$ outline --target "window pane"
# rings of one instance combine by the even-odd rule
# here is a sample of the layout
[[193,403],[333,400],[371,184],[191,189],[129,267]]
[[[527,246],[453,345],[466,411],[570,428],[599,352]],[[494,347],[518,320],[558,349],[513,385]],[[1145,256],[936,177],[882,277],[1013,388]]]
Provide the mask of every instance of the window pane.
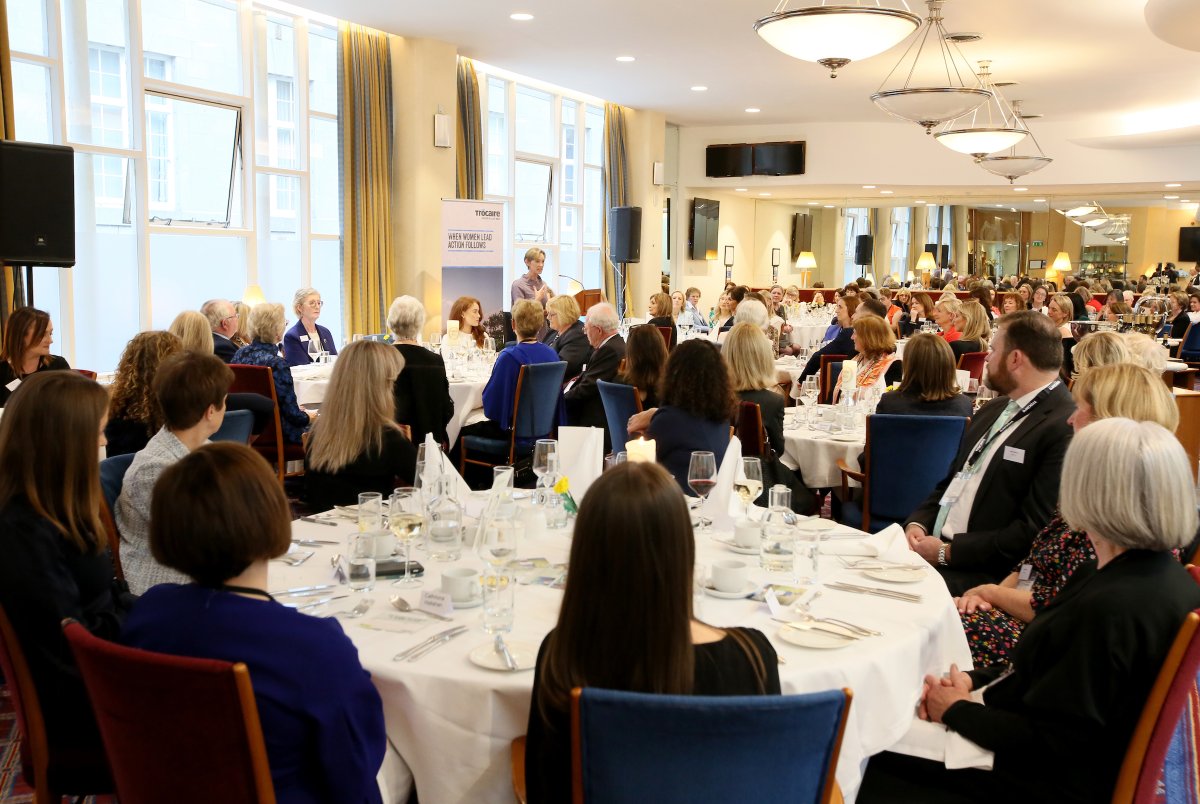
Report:
[[[67,87],[68,138],[74,142],[124,148],[130,145],[129,75],[124,30],[117,20],[107,19],[96,10],[102,4],[89,4],[85,31],[68,31],[68,36],[72,33],[89,36],[88,40],[66,41],[65,68]],[[84,65],[80,62],[86,62],[87,84],[82,83]]]
[[308,62],[309,74],[309,110],[333,114],[337,112],[337,57],[336,34],[334,30],[320,26],[310,25]]
[[578,148],[576,119],[578,106],[576,102],[563,99],[562,104],[562,148],[563,168],[562,197],[563,201],[573,202],[578,200]]
[[148,52],[164,54],[175,58],[175,82],[241,95],[243,91],[241,72],[237,12],[235,7],[204,0],[142,0],[143,47]]
[[18,136],[22,141],[49,143],[54,141],[51,110],[49,79],[49,69],[43,66],[13,60],[12,65],[15,124]]
[[[116,214],[97,196],[95,178],[101,158],[77,152],[75,156],[75,196],[76,264],[70,271],[74,297],[75,365],[97,371],[113,371],[127,341],[140,330],[139,322],[138,237],[134,226],[121,222],[120,210]],[[116,173],[129,174],[133,169],[128,160],[117,158]]]
[[559,234],[559,241],[564,247],[578,245],[580,236],[579,227],[579,208],[563,206],[561,209],[561,218]]
[[551,94],[518,85],[516,91],[516,150],[552,156],[556,155],[556,139],[553,132],[554,114]]
[[312,234],[340,234],[340,212],[339,169],[337,139],[337,125],[335,121],[311,118],[309,150],[311,220]]
[[[183,310],[196,309],[206,300],[212,298],[241,299],[246,285],[246,240],[240,237],[166,234],[151,234],[150,242],[151,329],[166,329],[177,314]],[[290,309],[290,295],[283,298],[267,297],[269,301],[285,303],[285,308]]]
[[488,107],[487,151],[487,171],[485,181],[486,193],[503,195],[508,193],[509,160],[508,151],[507,81],[489,76],[487,87]]
[[[23,52],[41,55],[47,55],[45,28],[46,28],[44,0],[7,0],[7,11],[10,45],[12,52]],[[14,74],[14,85],[19,86]]]
[[299,238],[298,211],[300,188],[300,177],[259,173],[257,177],[258,219],[258,234],[257,253],[258,281],[267,299],[287,302],[302,284],[301,242]]
[[604,109],[588,104],[585,115],[586,137],[586,148],[585,159],[588,164],[597,165],[603,165]]
[[583,258],[583,273],[581,279],[585,289],[603,289],[603,284],[601,274],[601,264],[600,253],[598,250],[590,249],[584,251]]
[[320,291],[324,305],[321,316],[321,324],[330,330],[331,336],[339,346],[346,341],[343,325],[343,300],[341,258],[340,253],[341,246],[339,240],[314,240],[311,245],[311,285]]
[[584,244],[592,246],[600,246],[604,211],[602,173],[599,168],[586,168],[585,173],[585,211]]
[[[296,169],[300,167],[297,130],[299,109],[295,51],[295,34],[290,19],[270,17],[265,22],[265,68],[267,97],[257,103],[257,121],[260,131],[257,150],[257,164]],[[264,66],[264,53],[258,55],[260,72]]]
[[[241,163],[234,158],[238,132],[239,112],[238,108],[183,100],[178,98],[147,93],[147,131],[148,157],[154,161],[150,177],[155,187],[151,196],[151,219],[161,223],[179,222],[218,223],[240,226]],[[231,175],[233,179],[234,210],[229,214]]]
[[551,181],[552,171],[550,165],[517,160],[515,167],[515,204],[514,235],[517,242],[547,242],[549,238],[549,214],[551,206]]

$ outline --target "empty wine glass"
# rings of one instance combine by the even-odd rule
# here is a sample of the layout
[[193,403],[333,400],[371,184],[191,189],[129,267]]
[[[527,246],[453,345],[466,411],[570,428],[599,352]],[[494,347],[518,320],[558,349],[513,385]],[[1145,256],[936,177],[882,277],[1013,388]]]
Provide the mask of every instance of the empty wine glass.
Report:
[[[701,501],[701,508],[716,484],[717,471],[714,452],[709,451],[692,451],[690,458],[688,473],[688,486]],[[700,530],[705,533],[709,532],[712,521],[705,517],[700,516]]]
[[311,361],[314,363],[318,362],[322,349],[319,339],[310,335],[307,346],[307,351]]
[[802,395],[806,409],[806,417],[808,425],[812,426],[813,410],[819,396],[819,378],[815,375],[811,375],[803,380]]
[[799,378],[794,378],[789,390],[789,395],[793,400],[793,419],[792,426],[799,426],[802,413],[801,401],[804,395],[803,384]]
[[537,505],[545,504],[545,490],[543,486],[543,480],[550,470],[550,458],[557,455],[557,441],[553,439],[539,439],[535,444],[532,463],[532,470],[537,477],[534,501]]

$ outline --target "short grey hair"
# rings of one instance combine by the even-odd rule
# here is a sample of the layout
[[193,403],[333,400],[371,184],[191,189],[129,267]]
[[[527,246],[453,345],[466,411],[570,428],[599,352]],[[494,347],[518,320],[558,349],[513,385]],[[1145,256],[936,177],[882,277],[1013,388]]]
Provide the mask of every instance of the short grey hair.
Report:
[[756,299],[747,298],[739,304],[734,316],[734,324],[748,322],[762,329],[767,326],[769,318],[766,306]]
[[1165,371],[1168,358],[1167,350],[1147,334],[1136,332],[1121,333],[1125,341],[1125,345],[1133,361],[1149,370],[1157,376],[1161,375]]
[[395,298],[389,309],[387,317],[387,325],[389,329],[398,339],[417,340],[426,320],[426,312],[421,302],[414,297],[407,295]]
[[281,338],[286,324],[285,312],[282,303],[263,303],[254,306],[251,310],[247,324],[248,333],[252,339],[269,344],[278,344]]
[[310,287],[305,287],[296,291],[293,300],[293,311],[297,316],[301,316],[301,307],[304,301],[309,297],[315,295],[321,295],[317,289]]
[[[216,330],[221,326],[224,319],[231,315],[236,315],[236,311],[233,307],[232,302],[224,299],[211,299],[203,304],[200,311],[206,318],[211,329]],[[226,313],[226,306],[233,312]]]
[[1185,547],[1194,538],[1198,522],[1196,508],[1191,502],[1194,492],[1190,462],[1184,448],[1173,434],[1157,423],[1135,421],[1125,418],[1109,418],[1090,424],[1074,436],[1065,456],[1060,491],[1060,509],[1070,528],[1103,539],[1119,548],[1164,551]]
[[586,316],[588,324],[596,327],[605,333],[613,332],[618,328],[620,321],[615,309],[611,303],[602,302],[589,307]]

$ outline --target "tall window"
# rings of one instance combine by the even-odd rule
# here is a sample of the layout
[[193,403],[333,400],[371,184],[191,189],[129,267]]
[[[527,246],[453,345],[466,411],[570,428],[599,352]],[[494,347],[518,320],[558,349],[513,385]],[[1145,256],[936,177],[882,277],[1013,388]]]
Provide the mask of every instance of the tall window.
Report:
[[845,236],[843,253],[844,255],[842,284],[847,284],[860,276],[862,269],[855,263],[857,240],[858,236],[870,233],[869,218],[870,210],[865,208],[846,208],[844,212],[844,232]]
[[[910,234],[911,207],[896,207],[891,210],[891,252],[890,265],[885,272],[900,277],[905,277],[908,269],[908,254]],[[882,282],[885,271],[877,267],[877,278]]]

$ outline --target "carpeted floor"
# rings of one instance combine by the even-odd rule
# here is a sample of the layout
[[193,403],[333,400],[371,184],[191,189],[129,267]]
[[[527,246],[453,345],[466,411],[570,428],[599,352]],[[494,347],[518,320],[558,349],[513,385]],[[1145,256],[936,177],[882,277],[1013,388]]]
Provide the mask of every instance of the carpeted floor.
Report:
[[16,804],[20,802],[30,802],[34,800],[33,791],[22,779],[18,730],[16,718],[7,687],[0,685],[0,801],[4,804]]

